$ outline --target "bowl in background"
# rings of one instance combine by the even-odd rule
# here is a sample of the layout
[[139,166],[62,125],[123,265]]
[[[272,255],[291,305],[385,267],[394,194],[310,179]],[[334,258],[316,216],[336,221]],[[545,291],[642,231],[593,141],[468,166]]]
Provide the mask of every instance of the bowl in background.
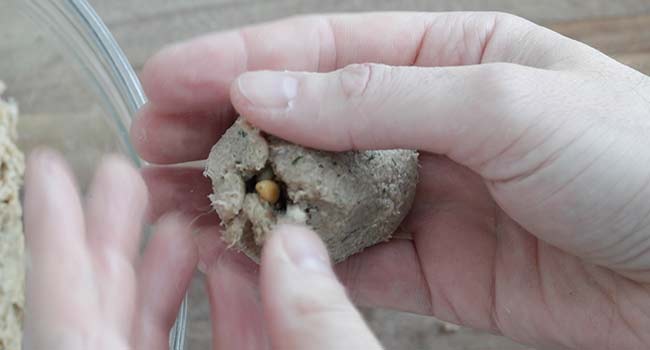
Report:
[[[0,79],[7,87],[4,96],[16,101],[20,111],[18,123],[18,146],[26,154],[36,147],[44,146],[56,149],[66,158],[79,182],[82,193],[86,189],[94,170],[105,154],[117,153],[129,158],[137,166],[143,165],[130,144],[128,133],[131,120],[138,108],[145,103],[145,98],[136,75],[110,33],[95,12],[85,0],[8,0],[0,9],[0,58]],[[183,350],[186,318],[186,301],[181,307],[177,321],[170,335],[170,349]]]

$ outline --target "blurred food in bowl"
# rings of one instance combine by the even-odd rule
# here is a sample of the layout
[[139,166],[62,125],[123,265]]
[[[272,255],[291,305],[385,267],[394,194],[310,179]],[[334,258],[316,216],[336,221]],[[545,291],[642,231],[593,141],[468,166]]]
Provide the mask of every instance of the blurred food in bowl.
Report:
[[0,258],[0,350],[21,349],[21,328],[24,304],[24,246],[22,222],[22,212],[19,195],[24,169],[24,158],[22,153],[16,145],[17,133],[18,108],[15,102],[3,99],[2,95],[6,87],[0,79]]

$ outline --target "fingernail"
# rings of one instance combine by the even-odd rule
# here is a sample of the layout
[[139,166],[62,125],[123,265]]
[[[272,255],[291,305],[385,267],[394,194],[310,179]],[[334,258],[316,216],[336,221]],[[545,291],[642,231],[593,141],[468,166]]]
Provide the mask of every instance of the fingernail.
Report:
[[38,212],[47,206],[55,206],[59,205],[61,196],[70,196],[69,190],[76,187],[71,171],[67,166],[61,155],[50,149],[44,148],[40,148],[31,152],[28,161],[25,177],[25,206],[27,211]]
[[284,248],[292,263],[299,268],[306,271],[333,274],[327,251],[323,243],[317,235],[304,227],[285,225],[287,226],[279,226],[276,230],[276,234],[281,234]]
[[286,73],[267,71],[253,72],[246,73],[238,78],[238,87],[243,96],[255,107],[260,108],[285,109],[290,107],[297,94],[298,84],[298,80],[294,77]]

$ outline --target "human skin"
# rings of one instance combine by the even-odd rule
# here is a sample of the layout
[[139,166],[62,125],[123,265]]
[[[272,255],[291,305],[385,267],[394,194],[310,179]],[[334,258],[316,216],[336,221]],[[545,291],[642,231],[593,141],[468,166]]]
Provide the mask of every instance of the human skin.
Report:
[[[160,220],[142,255],[136,254],[147,201],[147,190],[140,175],[126,160],[113,156],[106,159],[99,168],[83,206],[72,176],[61,156],[49,150],[39,150],[30,156],[26,175],[25,228],[28,258],[26,306],[23,343],[26,350],[138,349],[169,350],[168,336],[198,261],[198,251],[192,234],[195,229],[188,218],[178,214],[169,214]],[[265,320],[269,325],[269,339],[278,349],[295,350],[308,348],[318,350],[350,348],[380,349],[379,344],[347,297],[332,268],[325,247],[316,234],[303,227],[282,226],[277,228],[263,250],[261,284],[265,310],[264,317],[253,322]],[[244,337],[235,340],[259,350],[267,345],[267,338]],[[218,286],[246,297],[247,290],[237,290],[236,277],[225,271],[223,276],[234,284]],[[238,324],[234,316],[230,322],[217,324],[222,328],[232,327],[246,334],[253,324]],[[246,309],[229,309],[228,300],[213,299],[213,307],[241,313]],[[319,318],[320,310],[337,310],[335,317]],[[237,333],[224,336],[219,339],[230,339]]]
[[[141,155],[152,163],[169,164],[202,159],[239,112],[263,131],[302,145],[327,150],[410,148],[420,150],[420,182],[413,209],[396,240],[373,247],[336,267],[355,303],[420,313],[472,327],[490,330],[526,344],[575,349],[643,349],[650,343],[650,154],[648,150],[650,85],[647,77],[587,46],[519,18],[499,13],[385,13],[299,17],[223,33],[211,34],[165,48],[147,63],[142,78],[149,101],[132,128],[132,138]],[[224,249],[210,239],[218,234],[205,235],[201,261],[212,297],[230,300],[231,310],[213,310],[213,319],[258,319],[256,303],[218,286],[230,284],[255,288],[256,272],[244,259],[224,266]],[[174,177],[175,170],[148,169],[145,174],[154,198],[159,198],[155,215],[173,207],[169,193],[199,207],[208,192],[178,193],[172,189],[189,181],[200,182],[200,170]],[[246,333],[264,336],[263,325],[252,322]],[[250,311],[243,315],[234,315],[236,309]],[[215,329],[215,334],[227,334],[229,330]]]
[[168,346],[167,337],[199,256],[190,235],[188,221],[177,215],[162,218],[142,257],[136,258],[147,198],[145,182],[127,161],[114,157],[107,159],[98,170],[84,205],[81,201],[72,174],[59,155],[49,150],[38,150],[29,157],[25,185],[25,224],[26,250],[28,255],[26,305],[24,328],[24,349],[127,349],[132,348],[163,349]]

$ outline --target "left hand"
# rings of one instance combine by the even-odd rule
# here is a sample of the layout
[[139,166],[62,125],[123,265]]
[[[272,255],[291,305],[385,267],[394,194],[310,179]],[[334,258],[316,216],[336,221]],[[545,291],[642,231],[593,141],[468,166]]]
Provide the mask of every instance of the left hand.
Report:
[[100,167],[89,190],[84,209],[71,173],[60,157],[51,150],[35,151],[29,160],[26,174],[25,215],[26,250],[28,255],[24,350],[40,349],[167,349],[169,332],[195,267],[198,257],[190,232],[189,220],[176,215],[161,219],[141,259],[137,259],[141,232],[141,224],[147,201],[146,186],[137,172],[124,160],[114,157],[107,158]]
[[[147,191],[142,178],[126,161],[111,156],[102,163],[90,188],[84,210],[71,174],[60,157],[51,151],[38,151],[30,157],[26,176],[25,227],[28,257],[27,300],[25,319],[24,349],[74,350],[79,349],[134,349],[159,350],[168,349],[168,335],[198,259],[190,222],[179,215],[167,215],[161,219],[141,259],[137,259],[142,220],[146,209]],[[235,272],[229,265],[236,259],[247,259],[240,254],[226,249],[214,229],[196,236],[201,251],[218,254],[219,258],[211,267],[208,282],[213,320],[214,349],[280,349],[284,350],[311,349],[377,349],[381,348],[348,298],[332,269],[325,247],[316,234],[304,227],[278,227],[264,248],[260,278],[261,304],[256,283]],[[258,266],[248,262],[237,266],[256,270]]]

